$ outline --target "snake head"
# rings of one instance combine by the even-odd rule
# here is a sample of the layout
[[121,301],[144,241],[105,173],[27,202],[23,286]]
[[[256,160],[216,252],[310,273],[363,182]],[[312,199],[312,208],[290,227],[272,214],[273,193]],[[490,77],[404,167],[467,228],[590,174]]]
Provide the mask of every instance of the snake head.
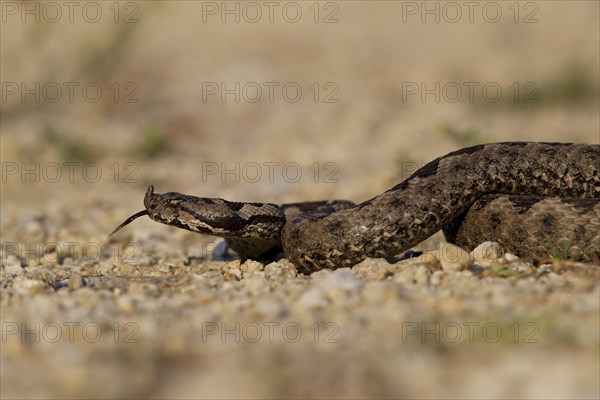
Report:
[[162,194],[154,193],[154,186],[150,185],[147,190],[144,197],[144,205],[146,209],[138,212],[128,218],[115,229],[109,236],[109,237],[139,217],[147,215],[153,220],[159,222],[169,224],[174,224],[172,221],[176,219],[177,215],[177,209],[181,207],[182,197],[188,197],[177,193],[168,193]]
[[226,238],[228,245],[243,257],[255,257],[280,246],[280,232],[286,221],[283,209],[277,205],[269,203],[232,202],[217,198],[206,198],[187,195],[175,192],[159,193],[154,193],[154,188],[151,184],[144,195],[144,205],[146,209],[131,216],[116,229],[114,233],[140,216],[147,215],[154,221],[198,233],[222,237]]
[[[159,193],[154,193],[154,189],[151,185],[146,192],[144,199],[144,204],[148,216],[154,221],[184,229],[203,234],[225,237],[256,237],[257,231],[267,227],[271,227],[274,235],[278,235],[279,231],[285,222],[284,214],[277,205],[266,203],[244,203],[230,202],[223,199],[191,196],[175,192]],[[261,233],[261,238],[265,233]]]

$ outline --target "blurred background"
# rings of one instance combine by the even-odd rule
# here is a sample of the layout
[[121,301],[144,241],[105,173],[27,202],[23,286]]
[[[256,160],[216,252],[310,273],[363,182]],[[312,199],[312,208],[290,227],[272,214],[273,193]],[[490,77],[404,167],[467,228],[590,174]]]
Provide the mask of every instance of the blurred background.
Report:
[[[421,165],[447,152],[478,143],[520,140],[600,143],[600,3],[587,1],[459,2],[341,1],[251,2],[154,1],[86,2],[1,1],[1,140],[2,180],[0,220],[4,259],[10,242],[22,262],[31,263],[49,250],[44,243],[101,243],[101,258],[106,259],[107,234],[128,216],[141,209],[145,188],[152,183],[158,192],[177,191],[194,195],[240,201],[286,202],[336,198],[364,201],[400,182]],[[126,240],[138,242],[137,255],[205,256],[199,236],[142,219],[127,227]],[[179,359],[160,360],[180,348],[159,353],[130,388],[106,370],[98,372],[114,384],[97,386],[88,395],[200,396],[191,377],[182,372],[166,387],[156,383],[154,393],[147,385],[166,372],[155,365]],[[33,374],[39,392],[29,392],[11,380],[24,368],[18,358],[28,359],[21,347],[2,360],[3,389],[8,397],[87,394],[83,387],[44,377],[45,367]],[[227,372],[237,362],[220,355],[218,368],[202,380],[212,395],[250,397],[313,393],[309,390],[269,389],[241,378],[233,387]],[[349,385],[349,377],[357,377],[353,387],[357,396],[399,397],[392,375],[384,379],[373,369],[341,377],[331,374],[319,386]],[[572,387],[582,387],[580,397],[599,392],[586,376],[563,388],[531,387],[520,395],[566,395]],[[409,386],[404,393],[411,396],[469,393],[431,389]],[[12,304],[4,297],[4,314],[35,313],[30,306]],[[271,351],[263,367],[286,364],[287,357]],[[590,374],[598,371],[597,359],[576,353]],[[387,365],[362,346],[356,355],[376,365]],[[78,264],[82,246],[58,256]],[[309,373],[299,376],[298,386],[310,385],[315,378]],[[140,359],[130,355],[120,365],[140,367]],[[315,356],[300,370],[307,371],[323,359]],[[48,353],[62,364],[72,362],[52,351]],[[297,372],[293,368],[281,376],[293,380]],[[425,372],[436,357],[418,366]],[[475,387],[483,389],[490,383],[484,379]],[[443,380],[458,377],[434,374]],[[250,361],[239,368],[255,368]],[[507,389],[494,394],[516,394]],[[378,330],[385,333],[385,318]]]
[[[17,172],[6,166],[4,172],[12,200],[26,201],[28,210],[40,207],[39,197],[28,195],[47,189],[45,202],[79,184],[98,201],[111,200],[129,210],[132,193],[138,201],[148,183],[154,183],[158,191],[175,191],[242,200],[286,201],[335,197],[365,200],[405,178],[414,167],[460,147],[484,142],[517,140],[599,142],[598,93],[598,5],[593,2],[569,2],[460,5],[436,1],[430,5],[413,2],[285,2],[270,6],[252,2],[182,2],[59,3],[3,1],[2,48],[2,161],[19,163]],[[60,171],[40,169],[38,185],[32,173],[22,185],[23,163],[58,163]],[[96,183],[95,171],[85,169],[87,163],[94,163],[102,175]],[[240,163],[240,174],[220,175],[227,169],[236,170],[235,163]],[[296,163],[301,167],[302,178],[295,182]],[[72,167],[73,182],[65,178]],[[80,162],[69,168],[63,162]],[[282,168],[292,162],[287,175]],[[111,227],[119,218],[106,221]]]

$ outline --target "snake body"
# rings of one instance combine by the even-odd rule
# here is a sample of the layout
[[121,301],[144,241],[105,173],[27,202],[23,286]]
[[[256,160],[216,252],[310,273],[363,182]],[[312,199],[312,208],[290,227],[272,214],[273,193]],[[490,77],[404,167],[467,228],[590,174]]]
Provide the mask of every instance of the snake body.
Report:
[[247,203],[231,202],[221,199],[195,197],[173,192],[158,194],[149,186],[144,199],[145,210],[135,214],[118,227],[115,232],[139,216],[147,215],[155,221],[200,233],[225,237],[228,244],[244,258],[258,257],[275,248],[282,247],[287,257],[303,272],[311,272],[324,268],[350,267],[368,257],[391,257],[411,248],[443,228],[448,240],[469,249],[484,241],[495,240],[517,255],[549,255],[554,248],[567,251],[568,255],[581,260],[596,262],[600,261],[600,145],[526,142],[506,142],[480,145],[465,148],[435,159],[418,170],[407,179],[383,193],[360,204],[344,201],[310,202],[280,205],[269,203]]

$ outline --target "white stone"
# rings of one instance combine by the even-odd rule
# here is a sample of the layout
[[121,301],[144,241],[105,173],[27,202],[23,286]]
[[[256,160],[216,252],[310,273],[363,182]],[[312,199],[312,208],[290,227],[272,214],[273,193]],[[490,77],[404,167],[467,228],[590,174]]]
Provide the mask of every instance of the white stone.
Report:
[[28,295],[36,294],[45,292],[45,283],[41,281],[32,279],[16,279],[14,285],[15,288],[20,289]]
[[503,258],[509,263],[515,261],[519,259],[519,257],[511,253],[506,253]]
[[422,255],[405,260],[406,261],[410,264],[416,264],[420,263],[427,264],[432,264],[430,263],[437,264],[440,260],[439,253],[436,251],[433,251],[422,254]]
[[364,284],[350,272],[346,269],[338,269],[326,275],[320,279],[316,280],[315,285],[327,293],[333,291],[357,291],[361,289]]
[[431,285],[436,286],[440,285],[445,274],[443,271],[436,271],[431,275],[430,280]]
[[322,308],[326,307],[328,302],[325,295],[322,290],[315,288],[311,288],[303,293],[300,297],[296,303],[296,306],[302,309],[309,309]]
[[3,274],[9,277],[13,277],[19,275],[23,273],[23,268],[21,267],[21,263],[19,259],[14,255],[8,255],[6,259],[3,263],[4,267]]
[[496,242],[488,241],[489,242],[484,242],[477,246],[471,253],[471,255],[476,263],[483,266],[488,266],[499,261],[499,260],[505,253],[503,248],[500,244]]
[[246,272],[251,272],[262,271],[264,267],[265,266],[261,263],[253,260],[246,260],[240,267],[241,271]]
[[473,263],[473,257],[465,250],[457,246],[447,243],[440,243],[440,247],[438,256],[443,270],[446,272],[456,272],[465,269]]

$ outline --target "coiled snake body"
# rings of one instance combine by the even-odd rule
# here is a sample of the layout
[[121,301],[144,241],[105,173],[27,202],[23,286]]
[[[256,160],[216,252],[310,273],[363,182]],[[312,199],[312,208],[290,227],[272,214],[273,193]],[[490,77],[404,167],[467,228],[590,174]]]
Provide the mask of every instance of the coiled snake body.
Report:
[[280,205],[268,203],[243,203],[184,195],[176,192],[157,194],[150,185],[144,199],[145,210],[135,214],[118,227],[115,232],[139,216],[146,215],[156,221],[200,233],[225,237],[228,244],[244,258],[257,257],[280,246],[291,261],[303,272],[351,266],[368,257],[391,257],[411,248],[442,228],[448,240],[462,247],[471,248],[484,241],[492,240],[500,242],[506,249],[518,255],[549,255],[556,247],[574,258],[594,262],[600,261],[600,145],[520,142],[507,142],[473,146],[459,150],[433,160],[404,181],[380,195],[357,205],[347,201],[310,202]]

